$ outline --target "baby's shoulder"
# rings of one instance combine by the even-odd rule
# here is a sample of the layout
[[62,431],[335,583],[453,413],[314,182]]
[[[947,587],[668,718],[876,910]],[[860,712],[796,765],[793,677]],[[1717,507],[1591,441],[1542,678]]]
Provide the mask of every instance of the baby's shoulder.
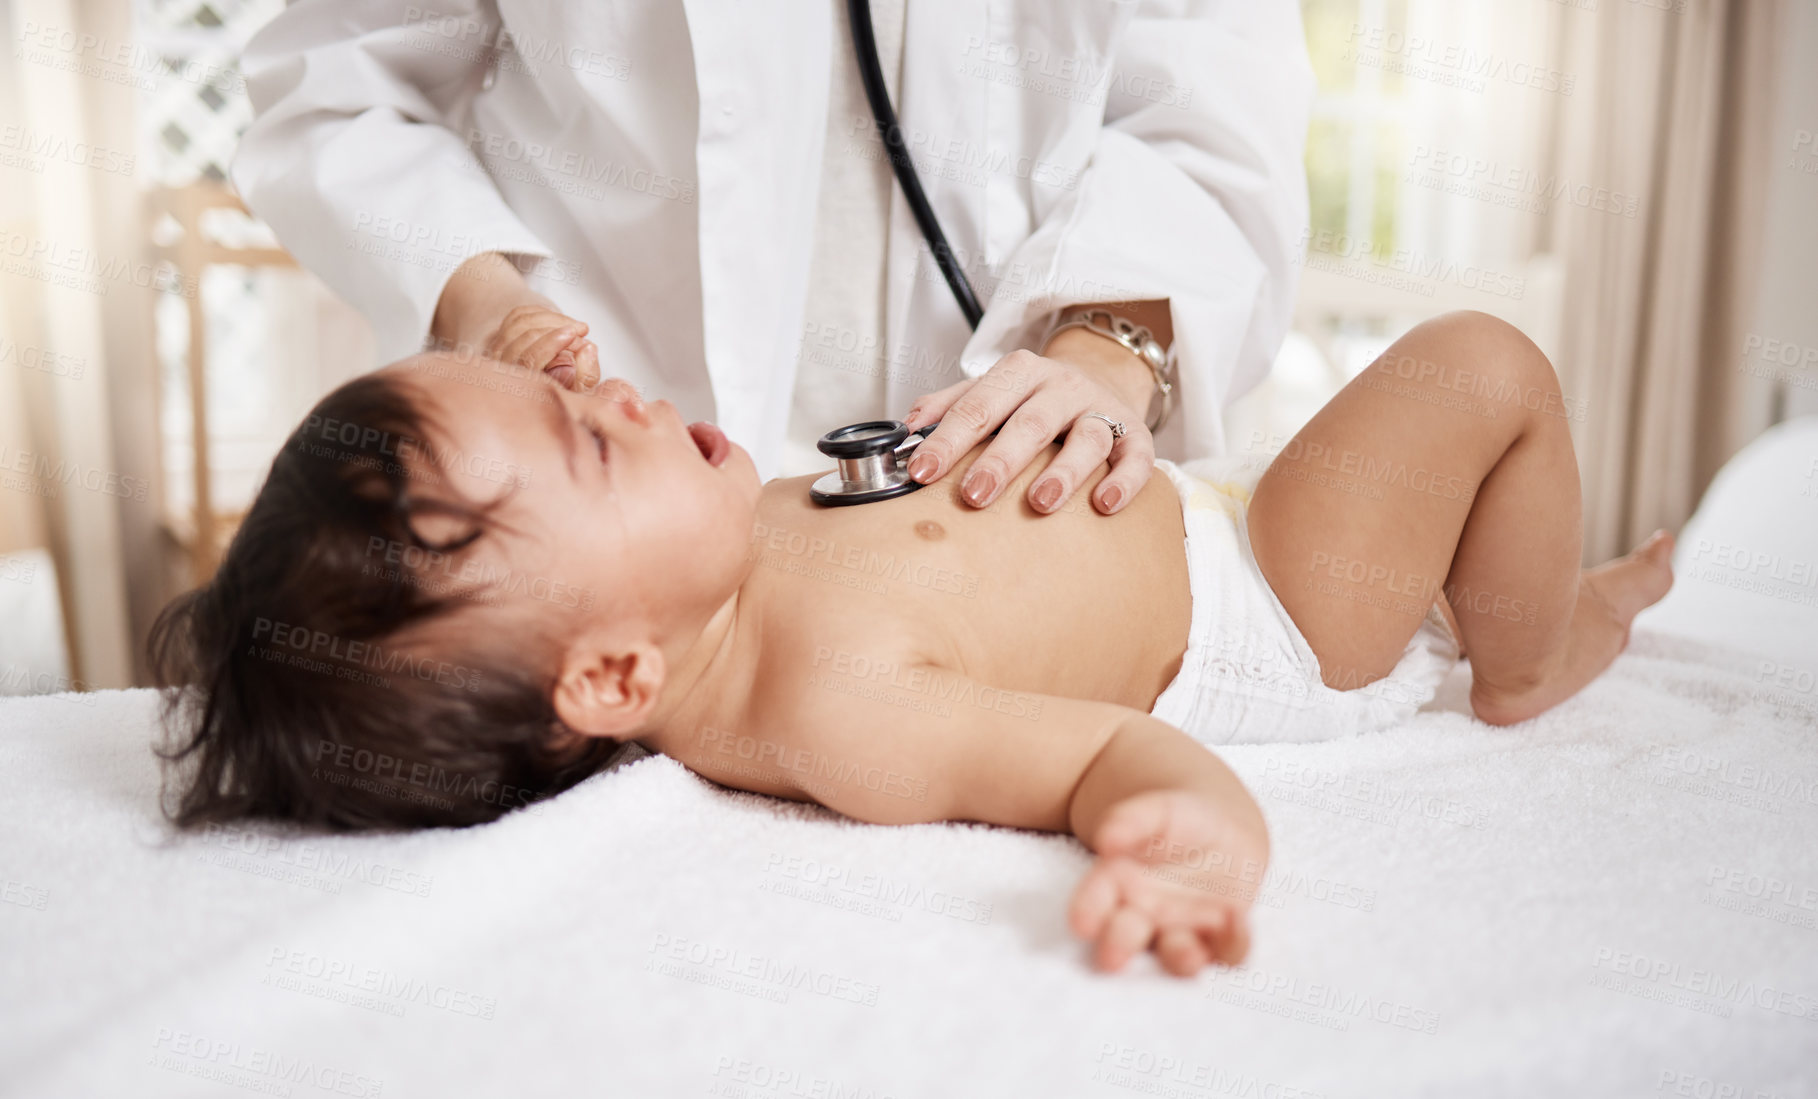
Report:
[[856,818],[884,823],[915,823],[929,818],[927,767],[912,766],[913,747],[901,734],[902,713],[893,699],[914,697],[905,687],[916,673],[914,649],[898,649],[879,638],[864,642],[843,631],[807,628],[794,621],[765,631],[748,689],[731,691],[704,707],[700,722],[661,746],[661,750],[702,775],[728,786],[789,798],[814,801]]

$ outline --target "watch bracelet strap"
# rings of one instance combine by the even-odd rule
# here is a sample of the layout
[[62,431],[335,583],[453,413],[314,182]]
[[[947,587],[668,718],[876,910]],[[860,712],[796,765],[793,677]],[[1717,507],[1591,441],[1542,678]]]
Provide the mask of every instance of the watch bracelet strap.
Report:
[[1161,350],[1162,362],[1158,364],[1144,349],[1145,345],[1161,348],[1151,330],[1101,307],[1074,307],[1061,311],[1043,339],[1044,348],[1060,331],[1070,328],[1081,327],[1119,343],[1134,354],[1150,369],[1160,400],[1160,409],[1153,422],[1144,426],[1153,433],[1168,421],[1173,405],[1173,376],[1177,365],[1173,346]]

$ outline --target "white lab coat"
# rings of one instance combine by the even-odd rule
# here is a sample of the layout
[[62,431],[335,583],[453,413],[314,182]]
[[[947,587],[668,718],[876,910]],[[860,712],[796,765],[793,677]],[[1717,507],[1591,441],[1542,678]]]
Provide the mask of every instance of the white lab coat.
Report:
[[[232,168],[244,199],[304,264],[371,319],[383,361],[420,349],[444,283],[461,260],[488,249],[520,255],[531,285],[591,328],[605,372],[672,399],[687,418],[715,419],[771,475],[787,424],[802,329],[827,108],[832,11],[826,0],[589,1],[435,0],[437,7],[317,0],[288,7],[250,42],[241,60],[257,113]],[[1175,419],[1158,440],[1163,455],[1180,458],[1222,452],[1221,409],[1263,377],[1288,327],[1308,209],[1301,155],[1313,88],[1295,0],[909,0],[899,110],[931,203],[987,309],[976,332],[969,331],[898,190],[892,204],[884,346],[904,358],[953,363],[975,377],[1012,350],[1038,342],[1054,309],[1093,300],[1169,298],[1182,381]],[[886,415],[905,414],[918,389],[893,380]]]

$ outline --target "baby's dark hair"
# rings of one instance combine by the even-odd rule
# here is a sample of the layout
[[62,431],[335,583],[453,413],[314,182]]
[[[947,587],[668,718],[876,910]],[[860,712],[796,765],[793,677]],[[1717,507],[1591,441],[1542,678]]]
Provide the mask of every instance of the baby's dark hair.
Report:
[[[359,377],[326,396],[288,439],[209,583],[172,601],[153,624],[147,648],[156,680],[166,691],[166,812],[181,828],[248,818],[274,818],[335,830],[476,824],[569,788],[607,765],[621,744],[604,738],[569,738],[567,751],[553,746],[564,729],[551,701],[555,670],[528,668],[525,651],[490,642],[488,630],[447,629],[450,640],[426,645],[419,629],[486,598],[439,581],[424,562],[448,561],[491,528],[490,505],[474,506],[435,486],[443,483],[418,383],[382,372]],[[425,526],[454,529],[456,536],[432,542],[422,532]]]

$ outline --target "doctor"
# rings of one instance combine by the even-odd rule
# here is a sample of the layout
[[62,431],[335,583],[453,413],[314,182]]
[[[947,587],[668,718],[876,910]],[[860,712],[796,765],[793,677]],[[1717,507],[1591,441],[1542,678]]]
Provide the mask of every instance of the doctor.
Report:
[[[1313,85],[1294,0],[1064,0],[871,0],[882,74],[927,197],[984,309],[971,328],[894,181],[861,86],[844,0],[685,0],[679,3],[427,0],[421,5],[319,0],[291,5],[250,42],[241,60],[257,114],[232,169],[235,185],[294,255],[371,320],[382,362],[413,354],[429,340],[520,362],[584,389],[605,372],[672,399],[686,419],[711,419],[750,451],[765,477],[830,468],[813,441],[840,423],[894,416],[943,424],[920,449],[911,473],[926,481],[1001,426],[961,493],[986,507],[1048,440],[1067,435],[1062,456],[1028,490],[1033,507],[1056,511],[1107,454],[1113,463],[1091,504],[1111,514],[1145,483],[1156,451],[1180,459],[1223,451],[1220,410],[1263,377],[1288,325],[1308,204],[1301,155]],[[1162,368],[1143,358],[1140,327],[1169,355]]]

